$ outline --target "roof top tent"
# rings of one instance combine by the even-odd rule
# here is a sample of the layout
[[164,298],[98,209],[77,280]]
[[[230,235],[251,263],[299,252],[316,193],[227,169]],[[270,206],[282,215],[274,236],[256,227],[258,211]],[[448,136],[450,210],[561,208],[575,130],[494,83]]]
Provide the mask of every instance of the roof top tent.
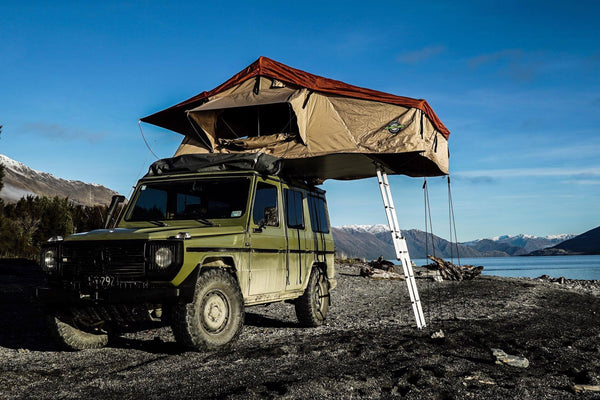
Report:
[[424,327],[425,323],[405,240],[401,235],[386,174],[401,174],[416,177],[448,175],[448,139],[450,133],[425,100],[399,96],[351,85],[298,70],[265,57],[261,58],[211,91],[201,93],[169,108],[143,118],[141,120],[179,133],[185,136],[175,155],[209,154],[264,153],[281,159],[281,173],[287,176],[319,183],[327,179],[351,180],[377,176],[386,214],[398,260],[402,263],[418,328]]
[[285,173],[321,181],[328,179],[357,179],[375,176],[374,161],[383,166],[387,174],[403,174],[415,177],[444,175],[448,173],[448,131],[425,100],[419,100],[362,88],[295,69],[265,57],[261,58],[211,91],[201,93],[169,108],[143,118],[142,121],[168,129],[183,135],[183,140],[175,155],[202,153],[236,153],[261,152],[282,158]]

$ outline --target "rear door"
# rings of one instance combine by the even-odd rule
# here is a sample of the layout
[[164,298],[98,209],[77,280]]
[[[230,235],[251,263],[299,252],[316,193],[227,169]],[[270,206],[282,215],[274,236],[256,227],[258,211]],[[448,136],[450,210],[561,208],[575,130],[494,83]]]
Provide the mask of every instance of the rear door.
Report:
[[326,236],[329,232],[329,220],[324,197],[321,196],[316,193],[310,193],[308,197],[308,202],[313,243],[314,255],[314,262],[326,264],[327,246],[327,238]]
[[305,215],[304,206],[306,195],[302,190],[284,189],[284,214],[286,218],[286,234],[288,242],[288,250],[286,260],[286,290],[301,289],[303,280],[303,273],[310,265],[307,266],[307,254],[310,247],[307,236],[307,225],[305,222]]

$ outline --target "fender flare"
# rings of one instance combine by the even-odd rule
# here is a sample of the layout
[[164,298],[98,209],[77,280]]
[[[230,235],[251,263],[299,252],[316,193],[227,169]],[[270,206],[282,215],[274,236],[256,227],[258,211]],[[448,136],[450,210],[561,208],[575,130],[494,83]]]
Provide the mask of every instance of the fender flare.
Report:
[[209,269],[223,269],[228,271],[237,281],[237,277],[235,273],[236,270],[233,258],[229,256],[220,257],[210,256],[205,257],[185,279],[179,286],[180,292],[180,297],[186,302],[192,302],[196,286],[196,282],[199,274]]

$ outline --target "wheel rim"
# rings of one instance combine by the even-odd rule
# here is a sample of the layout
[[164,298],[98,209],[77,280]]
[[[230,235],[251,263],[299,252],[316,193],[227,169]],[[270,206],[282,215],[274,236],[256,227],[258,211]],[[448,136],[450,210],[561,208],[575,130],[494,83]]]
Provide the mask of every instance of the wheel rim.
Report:
[[226,296],[219,290],[212,290],[204,296],[201,306],[201,319],[203,327],[208,333],[215,334],[219,333],[225,329],[229,320],[230,310],[229,302]]

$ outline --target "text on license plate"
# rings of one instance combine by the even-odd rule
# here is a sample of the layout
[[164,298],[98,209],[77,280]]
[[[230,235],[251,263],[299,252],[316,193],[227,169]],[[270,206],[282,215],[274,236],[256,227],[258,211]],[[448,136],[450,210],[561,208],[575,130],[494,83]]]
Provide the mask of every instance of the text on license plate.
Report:
[[116,282],[116,278],[113,276],[108,275],[104,276],[88,276],[88,284],[93,287],[105,287],[103,288],[115,286]]

